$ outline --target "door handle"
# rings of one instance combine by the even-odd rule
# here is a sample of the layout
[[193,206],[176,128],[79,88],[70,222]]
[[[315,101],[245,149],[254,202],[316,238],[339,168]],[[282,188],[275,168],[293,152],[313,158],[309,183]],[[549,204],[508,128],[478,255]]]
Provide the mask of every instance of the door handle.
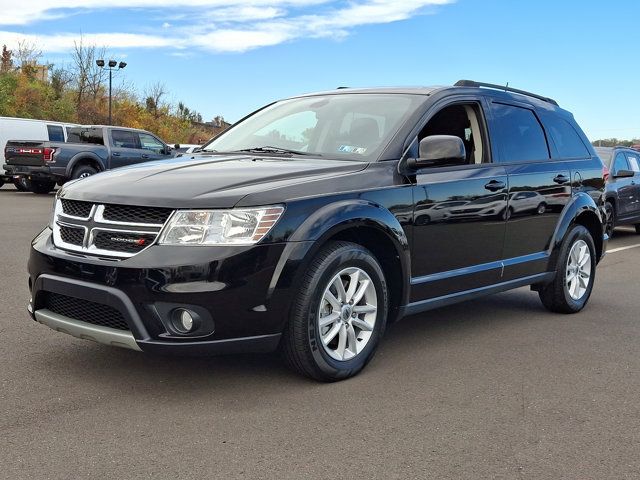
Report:
[[558,174],[553,180],[555,183],[562,184],[568,183],[571,180],[567,176],[562,174]]
[[493,192],[504,189],[506,186],[505,182],[500,181],[496,180],[491,180],[491,181],[486,184],[485,184],[484,188],[488,190]]
[[140,156],[144,159],[148,159],[149,157],[150,156],[146,154],[143,154]]
[[112,156],[117,157],[121,156],[121,154],[117,152],[112,152]]

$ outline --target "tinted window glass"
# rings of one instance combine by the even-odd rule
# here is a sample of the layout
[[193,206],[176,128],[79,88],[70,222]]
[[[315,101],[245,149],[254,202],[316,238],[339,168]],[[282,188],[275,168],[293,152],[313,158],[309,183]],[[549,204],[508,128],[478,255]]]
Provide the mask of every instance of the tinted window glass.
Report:
[[127,148],[139,148],[138,138],[136,133],[130,131],[124,130],[112,130],[112,138],[114,147]]
[[562,118],[556,115],[546,115],[543,119],[545,125],[558,151],[559,156],[563,158],[588,157],[590,154],[583,142],[571,124]]
[[533,111],[524,108],[500,104],[493,104],[494,128],[493,135],[495,142],[495,146],[501,150],[502,155],[501,162],[521,162],[548,159],[549,155],[546,139],[542,128]]
[[143,133],[139,134],[140,143],[143,149],[149,150],[154,152],[160,154],[164,153],[165,145],[153,136],[149,134]]
[[640,159],[639,155],[627,152],[626,154],[631,171],[638,172],[640,171]]
[[623,152],[620,152],[616,154],[614,162],[613,171],[615,173],[620,171],[621,170],[628,170],[630,169],[626,158]]
[[67,142],[74,143],[87,143],[103,145],[104,143],[103,136],[103,132],[101,128],[89,128],[75,127],[73,128],[68,128],[67,133],[68,135]]
[[49,141],[56,142],[63,142],[65,141],[64,136],[64,134],[62,126],[52,125],[47,125],[47,126]]

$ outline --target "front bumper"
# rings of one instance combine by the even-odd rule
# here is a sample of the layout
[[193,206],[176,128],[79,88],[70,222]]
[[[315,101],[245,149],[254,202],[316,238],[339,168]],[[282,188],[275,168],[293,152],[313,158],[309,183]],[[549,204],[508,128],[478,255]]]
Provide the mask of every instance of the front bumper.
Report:
[[[308,242],[257,245],[246,247],[183,247],[153,246],[133,257],[117,261],[73,254],[56,248],[52,242],[50,229],[46,229],[33,240],[29,264],[30,286],[33,298],[29,309],[35,320],[61,332],[107,344],[157,353],[198,355],[272,351],[276,349],[287,318],[295,283],[292,276],[297,261],[302,261]],[[125,331],[91,323],[84,318],[73,318],[50,309],[46,299],[49,294],[63,295],[88,304],[105,306],[120,313],[129,328]],[[169,312],[176,308],[188,308],[213,322],[214,331],[195,337],[178,335],[167,326]]]

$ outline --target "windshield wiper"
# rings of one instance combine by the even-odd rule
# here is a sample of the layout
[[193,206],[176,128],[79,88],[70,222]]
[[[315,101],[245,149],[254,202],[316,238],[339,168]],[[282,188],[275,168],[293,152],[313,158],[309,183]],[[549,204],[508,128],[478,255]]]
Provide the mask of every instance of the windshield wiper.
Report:
[[302,155],[308,156],[311,155],[319,157],[323,156],[319,154],[300,151],[278,147],[268,146],[261,147],[255,147],[244,149],[237,150],[236,152],[261,153],[287,154]]

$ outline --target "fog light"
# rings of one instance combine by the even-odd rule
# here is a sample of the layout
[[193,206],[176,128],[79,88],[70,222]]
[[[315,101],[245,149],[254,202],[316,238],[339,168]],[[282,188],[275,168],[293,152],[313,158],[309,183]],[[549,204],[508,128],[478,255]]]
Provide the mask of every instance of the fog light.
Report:
[[186,310],[182,310],[181,314],[180,315],[180,322],[183,329],[187,332],[191,331],[193,328],[194,324],[194,320],[191,314]]

